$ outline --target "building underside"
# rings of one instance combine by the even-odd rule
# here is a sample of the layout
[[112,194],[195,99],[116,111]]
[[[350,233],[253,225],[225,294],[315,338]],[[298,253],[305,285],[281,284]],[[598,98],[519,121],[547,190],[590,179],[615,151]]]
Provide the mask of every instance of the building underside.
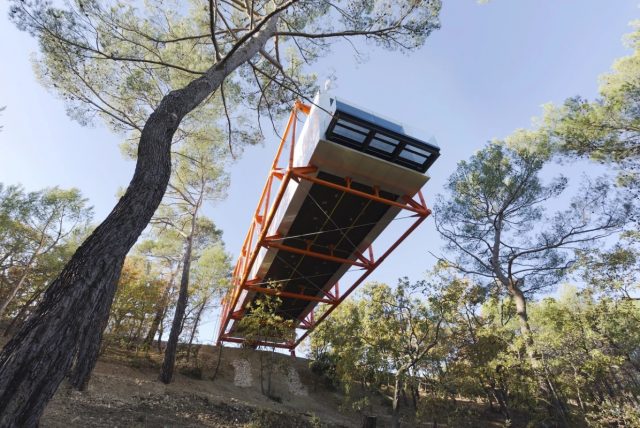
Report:
[[[267,345],[292,350],[383,262],[386,258],[430,214],[420,190],[429,178],[424,174],[439,155],[439,150],[433,142],[425,142],[410,135],[400,125],[326,95],[318,95],[312,107],[297,103],[292,112],[242,248],[241,253],[233,274],[232,288],[223,301],[218,342],[244,343],[245,339],[240,321],[249,314],[256,300],[262,295],[277,295],[281,301],[276,313],[296,327],[297,334],[254,340],[253,346]],[[374,254],[372,243],[402,211],[412,218],[411,226],[382,252]],[[350,284],[341,284],[340,279],[348,272],[358,272],[358,277]],[[302,131],[296,135],[299,116],[306,116]]]

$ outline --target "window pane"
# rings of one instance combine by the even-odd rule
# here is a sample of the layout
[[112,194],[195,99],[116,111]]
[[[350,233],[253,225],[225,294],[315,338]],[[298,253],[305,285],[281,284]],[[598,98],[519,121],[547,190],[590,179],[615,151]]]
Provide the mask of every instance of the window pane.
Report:
[[336,125],[333,130],[334,133],[346,138],[352,140],[356,142],[361,143],[365,140],[367,134],[361,134],[357,132],[339,125]]
[[382,141],[377,138],[373,138],[371,141],[370,146],[379,150],[383,151],[387,153],[391,153],[395,150],[395,146]]
[[341,125],[341,126],[350,128],[363,133],[367,134],[370,130],[366,128],[356,124],[355,123],[346,121],[342,119],[337,120],[337,124]]
[[400,153],[400,157],[407,160],[421,164],[425,162],[427,158],[426,157],[412,152],[405,149]]
[[428,157],[430,154],[429,152],[425,150],[414,145],[407,144],[407,148],[414,152],[416,152],[423,155]]
[[396,139],[385,135],[378,132],[375,136],[376,138],[381,140],[385,142],[394,145],[396,145],[400,142]]

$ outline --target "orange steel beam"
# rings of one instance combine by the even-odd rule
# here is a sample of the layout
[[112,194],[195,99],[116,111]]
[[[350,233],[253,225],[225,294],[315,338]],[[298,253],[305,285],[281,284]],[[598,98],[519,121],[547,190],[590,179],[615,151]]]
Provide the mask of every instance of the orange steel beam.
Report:
[[292,170],[293,171],[297,173],[303,174],[307,174],[315,172],[319,169],[318,168],[314,166],[310,165],[309,166],[301,167],[293,167]]
[[332,300],[310,295],[304,295],[306,294],[288,292],[275,289],[268,288],[250,285],[244,287],[245,289],[265,294],[273,295],[292,298],[302,300],[328,304],[335,304],[337,300]]
[[231,315],[230,315],[232,319],[241,319],[243,315],[244,310],[238,310],[240,311],[232,312]]
[[[431,211],[425,206],[421,206],[425,209],[425,214],[419,215],[416,221],[373,263],[371,268],[366,270],[342,295],[339,295],[339,283],[333,284],[336,291],[335,299],[331,301],[330,306],[327,311],[324,312],[320,318],[311,323],[303,324],[302,328],[305,332],[294,343],[290,349],[294,349],[323,321],[332,313],[334,309],[352,293],[361,283],[365,281],[374,270],[402,243],[429,215]],[[230,341],[226,338],[222,338],[223,341]],[[313,318],[313,310],[309,315]],[[241,338],[240,342],[234,341],[237,343],[243,343]],[[265,289],[271,291],[275,291],[270,289]],[[372,249],[370,254],[372,256]]]
[[[236,305],[240,295],[241,285],[245,282],[257,256],[257,247],[247,263],[247,257],[252,247],[255,227],[264,203],[264,214],[260,220],[261,231],[258,243],[264,238],[275,214],[275,209],[278,207],[291,176],[290,172],[292,165],[290,164],[287,172],[281,176],[282,182],[277,196],[267,215],[267,208],[270,204],[270,197],[273,180],[278,170],[278,164],[290,130],[293,127],[291,143],[291,157],[293,153],[293,147],[295,143],[295,132],[297,120],[297,112],[301,110],[306,116],[310,111],[311,107],[299,101],[296,101],[288,120],[284,133],[271,166],[270,172],[256,208],[251,226],[244,240],[241,253],[235,268],[233,278],[242,278],[239,282],[235,281],[235,286],[230,299],[225,298],[220,327],[219,337],[223,336],[230,320],[230,313]],[[309,169],[304,172],[311,172]]]
[[[346,178],[346,186],[323,180],[309,174],[316,172],[317,168],[311,165],[300,167],[293,167],[297,120],[297,112],[309,113],[310,107],[297,101],[290,116],[256,209],[250,228],[243,243],[241,254],[235,267],[233,275],[234,288],[224,299],[222,317],[218,340],[218,344],[223,341],[238,343],[243,343],[245,339],[231,336],[225,333],[230,320],[241,318],[245,310],[233,311],[243,290],[275,295],[331,305],[318,320],[314,319],[313,309],[301,323],[299,328],[306,330],[296,341],[286,343],[263,341],[255,343],[259,346],[271,346],[292,350],[300,343],[386,259],[432,212],[427,208],[422,191],[418,192],[419,202],[408,196],[402,196],[403,203],[380,196],[378,188],[374,186],[372,194],[351,188],[351,178]],[[358,252],[354,255],[359,262],[309,250],[292,247],[275,242],[279,237],[268,237],[267,234],[290,180],[304,180],[409,211],[414,212],[417,219],[376,261],[370,245],[368,259]],[[256,260],[259,249],[264,246],[326,260],[365,268],[365,271],[341,296],[338,283],[334,284],[329,292],[320,290],[327,298],[307,295],[260,287],[252,280],[248,280],[248,276]],[[291,143],[287,168],[279,168],[278,164],[291,129]],[[280,187],[274,201],[270,201],[273,178],[281,180]]]
[[294,154],[295,144],[296,132],[297,120],[297,104],[295,109],[294,107],[294,115],[296,118],[293,122],[293,131],[291,135],[291,142],[290,147],[289,162],[288,167],[289,169],[293,168]]
[[369,245],[368,250],[369,256],[369,260],[371,263],[375,263],[375,257],[374,259],[373,249],[372,245]]
[[[425,207],[426,209],[427,205],[425,199],[423,195],[422,190],[420,190],[419,189],[418,194],[420,201],[421,205]],[[432,212],[427,208],[428,213],[430,214]]]
[[263,246],[275,248],[279,250],[312,257],[341,264],[347,264],[358,267],[369,268],[371,264],[368,264],[334,256],[309,250],[302,249],[275,242],[274,238],[266,238],[259,244]]
[[[291,176],[290,172],[287,172],[284,178],[275,200],[269,211],[265,224],[261,230],[258,242],[264,241],[267,232],[275,215],[275,212],[281,201]],[[236,284],[233,297],[231,300],[230,308],[227,308],[227,313],[223,314],[224,318],[221,324],[221,330],[223,333],[226,329],[230,320],[227,314],[229,310],[233,310],[235,307],[239,298],[242,288]],[[245,266],[239,284],[244,284],[246,281],[252,267],[258,254],[259,246],[255,246],[257,247],[251,252],[251,256],[248,262]]]
[[[272,222],[278,207],[283,197],[288,184],[291,178],[291,174],[288,170],[283,178],[283,182],[273,203],[270,208],[265,222],[260,232],[257,242],[259,243],[264,241],[267,235],[268,230]],[[257,245],[251,254],[249,262],[245,267],[242,278],[241,283],[245,283],[257,256],[259,248]]]
[[301,320],[300,321],[300,326],[297,328],[304,329],[309,329],[313,328],[315,324],[314,313],[312,310],[308,315]]
[[[371,258],[367,258],[360,252],[356,250],[355,249],[354,254],[356,257],[358,259],[364,264],[367,266],[371,266],[373,263],[373,259]],[[371,248],[369,245],[369,249]]]
[[403,195],[403,200],[408,204],[414,207],[415,208],[420,209],[421,207],[422,206],[411,198],[405,195],[404,197]]
[[[426,206],[422,206],[419,208],[414,207],[413,205],[403,204],[399,202],[378,196],[369,193],[356,190],[350,187],[345,186],[304,174],[295,171],[292,171],[293,176],[302,179],[318,184],[358,196],[378,202],[397,207],[423,215],[430,215],[430,210]],[[416,204],[419,204],[415,201],[412,201]]]
[[[246,289],[246,287],[255,286],[259,286],[265,284],[265,282],[260,278],[253,278],[255,279],[247,280],[244,285]],[[329,292],[326,291],[321,288],[318,288],[318,292],[319,291],[327,297],[327,300],[332,301],[336,299],[334,295]],[[286,280],[289,281],[291,280]],[[276,283],[278,282],[277,280]]]
[[[301,104],[297,101],[290,114],[284,133],[279,145],[271,167],[267,181],[262,191],[259,202],[254,214],[252,223],[243,243],[241,254],[236,265],[233,278],[237,278],[240,276],[246,280],[246,275],[251,268],[252,262],[248,267],[246,264],[246,258],[252,244],[254,230],[256,221],[264,203],[267,207],[270,201],[266,198],[268,194],[270,197],[270,190],[272,186],[273,176],[273,171],[277,170],[280,157],[286,141],[288,134],[293,122],[297,120],[297,116],[296,112]],[[229,313],[235,306],[239,297],[240,288],[236,282],[231,299],[228,299],[222,314],[223,318],[221,322],[219,335],[221,338],[230,320]],[[282,195],[289,179],[289,175],[282,176],[283,181],[281,191]],[[270,211],[267,216],[269,219],[267,227],[263,224],[262,231],[266,232],[271,222],[272,216]],[[262,223],[266,220],[263,216]],[[254,262],[255,257],[251,256]]]
[[[393,244],[376,260],[368,266],[364,274],[340,296],[337,282],[334,286],[336,290],[336,295],[334,300],[330,300],[319,298],[309,301],[316,301],[323,303],[331,304],[331,307],[316,321],[311,325],[305,327],[305,333],[294,342],[293,349],[303,340],[343,301],[395,250],[432,212],[426,206],[418,203],[412,199],[413,202],[421,208],[417,214],[417,219],[401,236],[397,241]],[[279,248],[286,251],[290,250],[304,255],[315,256],[322,256],[321,258],[339,259],[331,261],[346,262],[357,265],[357,263],[347,259],[336,258],[322,254],[283,245],[270,241],[268,237],[263,243],[274,248],[283,247]],[[300,296],[311,297],[304,295],[298,295],[295,293],[286,293],[293,295],[289,296],[280,293],[283,297],[289,297]],[[266,290],[270,293],[278,290],[267,289],[257,290],[254,291],[263,292]],[[369,257],[373,260],[373,253],[370,245],[369,250]],[[384,203],[395,202],[385,198]],[[412,211],[408,205],[401,208]],[[369,197],[374,197],[376,196],[364,193]],[[227,341],[227,337],[221,339]],[[420,194],[421,200],[424,200]],[[253,288],[250,286],[245,288]],[[340,187],[344,186],[336,185]]]
[[319,324],[332,313],[334,309],[356,289],[388,256],[425,220],[429,214],[421,215],[401,236],[401,237],[384,252],[376,261],[372,269],[368,270],[355,281],[338,299],[337,303],[329,307],[322,315],[302,336],[298,338],[294,344],[294,348],[298,346],[315,328]]
[[307,115],[310,113],[311,106],[305,104],[297,100],[295,103],[296,108],[300,111]]
[[[287,349],[291,350],[293,345],[290,343],[271,342],[267,341],[254,341],[250,342],[258,346],[271,346],[277,348]],[[223,341],[242,344],[245,343],[245,339],[241,338],[223,335],[220,340]]]
[[[332,301],[329,308],[315,321],[314,318],[313,310],[306,316],[314,321],[310,322],[305,320],[301,321],[301,325],[300,329],[305,331],[292,345],[278,344],[278,347],[285,349],[294,349],[323,321],[332,313],[334,309],[352,293],[361,283],[365,281],[374,270],[403,242],[430,214],[430,210],[425,206],[422,207],[426,210],[426,214],[418,216],[417,220],[377,259],[373,264],[372,268],[367,270],[341,295],[339,295],[338,286],[338,282],[334,286],[337,294],[336,299]],[[221,336],[220,341],[225,341],[237,343],[243,343],[243,338],[238,338]],[[274,342],[266,342],[258,345],[263,346],[275,346]]]

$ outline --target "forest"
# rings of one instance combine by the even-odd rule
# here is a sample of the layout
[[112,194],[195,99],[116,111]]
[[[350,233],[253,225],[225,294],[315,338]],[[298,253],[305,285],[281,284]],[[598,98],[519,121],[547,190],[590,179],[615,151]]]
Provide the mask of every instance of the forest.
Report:
[[[137,164],[132,180],[105,221],[97,222],[90,200],[76,188],[49,187],[33,191],[15,183],[0,183],[0,332],[7,341],[0,355],[0,427],[36,426],[49,400],[64,381],[79,391],[87,390],[96,361],[108,350],[124,349],[139,355],[159,353],[158,383],[171,384],[179,365],[201,370],[200,348],[213,338],[202,335],[204,319],[221,306],[230,286],[236,256],[224,244],[242,237],[223,236],[210,206],[227,198],[234,161],[278,129],[295,100],[309,102],[318,87],[312,65],[332,52],[334,42],[365,37],[376,50],[404,51],[409,56],[439,30],[441,2],[344,0],[194,1],[169,13],[163,1],[149,1],[139,7],[120,1],[103,2],[74,0],[58,6],[42,1],[11,1],[10,20],[38,41],[34,69],[40,83],[64,102],[69,117],[83,125],[101,124],[120,137],[122,155]],[[640,26],[624,37],[631,53],[616,60],[600,79],[598,98],[575,96],[543,108],[531,127],[486,143],[459,162],[430,204],[432,220],[426,226],[444,242],[438,253],[415,255],[427,275],[408,278],[399,264],[395,284],[370,280],[314,330],[303,347],[311,370],[342,396],[344,408],[367,415],[381,396],[388,401],[392,427],[431,421],[451,427],[471,426],[481,410],[497,415],[505,426],[556,427],[640,427]],[[291,322],[277,315],[278,297],[260,300],[242,325],[249,333],[244,347],[259,348],[260,339],[294,334]],[[260,380],[263,395],[270,396],[270,385]],[[267,367],[274,349],[265,349]],[[583,174],[554,173],[560,168]]]

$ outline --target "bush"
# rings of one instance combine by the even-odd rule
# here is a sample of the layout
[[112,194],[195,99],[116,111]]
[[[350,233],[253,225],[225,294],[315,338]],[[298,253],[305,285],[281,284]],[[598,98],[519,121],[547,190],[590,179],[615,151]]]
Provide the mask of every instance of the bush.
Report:
[[331,354],[324,352],[316,355],[314,359],[310,363],[310,368],[312,372],[322,378],[326,387],[335,390],[339,384],[338,377],[336,371],[336,364],[333,359],[334,358]]
[[622,404],[607,400],[600,405],[598,409],[587,414],[587,421],[589,426],[598,428],[613,427],[629,428],[634,427],[640,427],[640,410],[638,407],[626,402]]
[[203,371],[202,367],[198,366],[186,366],[188,367],[183,367],[179,369],[180,373],[184,375],[193,379],[200,380],[204,379],[203,378]]

